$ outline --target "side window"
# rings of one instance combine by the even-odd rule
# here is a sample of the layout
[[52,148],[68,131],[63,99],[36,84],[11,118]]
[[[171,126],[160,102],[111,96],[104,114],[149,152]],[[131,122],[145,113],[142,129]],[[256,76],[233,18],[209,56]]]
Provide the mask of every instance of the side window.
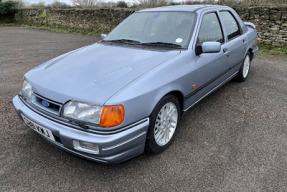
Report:
[[221,10],[220,15],[223,21],[224,26],[225,26],[228,37],[228,41],[229,40],[241,35],[242,34],[239,26],[238,23],[231,13],[227,11],[222,11]]
[[205,15],[204,15],[200,29],[198,37],[198,44],[201,45],[205,42],[217,42],[224,43],[224,40],[222,30],[217,16],[216,13],[210,13]]

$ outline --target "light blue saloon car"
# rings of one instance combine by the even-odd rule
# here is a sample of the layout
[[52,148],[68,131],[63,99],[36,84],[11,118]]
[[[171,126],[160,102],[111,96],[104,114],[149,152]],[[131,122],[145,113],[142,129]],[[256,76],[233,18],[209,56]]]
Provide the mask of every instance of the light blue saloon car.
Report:
[[146,149],[156,153],[160,153],[169,147],[174,139],[180,118],[185,112],[205,97],[233,78],[239,81],[245,81],[248,76],[251,62],[258,52],[257,41],[257,34],[254,24],[242,21],[234,10],[226,6],[194,5],[182,5],[145,9],[134,13],[117,26],[110,34],[101,36],[102,40],[96,43],[65,54],[42,64],[25,74],[22,80],[20,94],[13,98],[13,104],[20,118],[48,142],[68,152],[97,162],[108,163],[117,163],[127,160],[143,153]]

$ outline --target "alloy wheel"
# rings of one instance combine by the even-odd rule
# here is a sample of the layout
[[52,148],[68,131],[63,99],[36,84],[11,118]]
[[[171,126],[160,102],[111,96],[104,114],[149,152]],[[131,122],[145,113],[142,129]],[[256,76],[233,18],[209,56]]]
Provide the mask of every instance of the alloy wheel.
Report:
[[163,146],[167,144],[171,139],[173,136],[177,125],[178,119],[178,112],[177,108],[175,104],[171,102],[169,102],[164,105],[159,112],[155,122],[154,131],[154,137],[156,142],[159,146]]

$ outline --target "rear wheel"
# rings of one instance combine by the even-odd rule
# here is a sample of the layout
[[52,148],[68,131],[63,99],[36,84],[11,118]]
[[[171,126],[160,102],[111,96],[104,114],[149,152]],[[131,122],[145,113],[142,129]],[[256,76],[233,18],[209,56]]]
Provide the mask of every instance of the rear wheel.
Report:
[[249,51],[246,55],[242,65],[240,69],[238,74],[237,75],[235,79],[238,81],[242,82],[246,80],[248,76],[250,69],[251,59]]
[[162,152],[170,146],[174,139],[178,125],[180,116],[179,117],[180,112],[180,108],[178,98],[172,95],[167,95],[159,101],[159,102],[152,113],[150,119],[150,124],[148,132],[147,143],[147,147],[154,153],[158,153]]

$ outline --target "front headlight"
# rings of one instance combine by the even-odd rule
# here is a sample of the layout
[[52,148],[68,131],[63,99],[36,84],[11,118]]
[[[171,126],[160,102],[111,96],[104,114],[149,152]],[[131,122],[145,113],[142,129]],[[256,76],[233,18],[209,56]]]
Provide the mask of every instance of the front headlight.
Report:
[[125,111],[123,106],[122,105],[110,106],[104,106],[104,107],[86,103],[75,101],[69,101],[68,103],[64,105],[62,115],[63,117],[68,119],[77,121],[81,123],[87,123],[94,124],[98,125],[102,127],[113,127],[119,125],[124,122],[125,115]]
[[73,101],[69,101],[64,107],[63,111],[62,116],[66,118],[71,119],[82,122],[96,124],[98,125],[100,121],[102,111],[103,107],[90,104],[81,102]]
[[23,79],[22,82],[20,94],[22,95],[22,97],[29,101],[31,100],[32,92],[32,87],[27,81]]

